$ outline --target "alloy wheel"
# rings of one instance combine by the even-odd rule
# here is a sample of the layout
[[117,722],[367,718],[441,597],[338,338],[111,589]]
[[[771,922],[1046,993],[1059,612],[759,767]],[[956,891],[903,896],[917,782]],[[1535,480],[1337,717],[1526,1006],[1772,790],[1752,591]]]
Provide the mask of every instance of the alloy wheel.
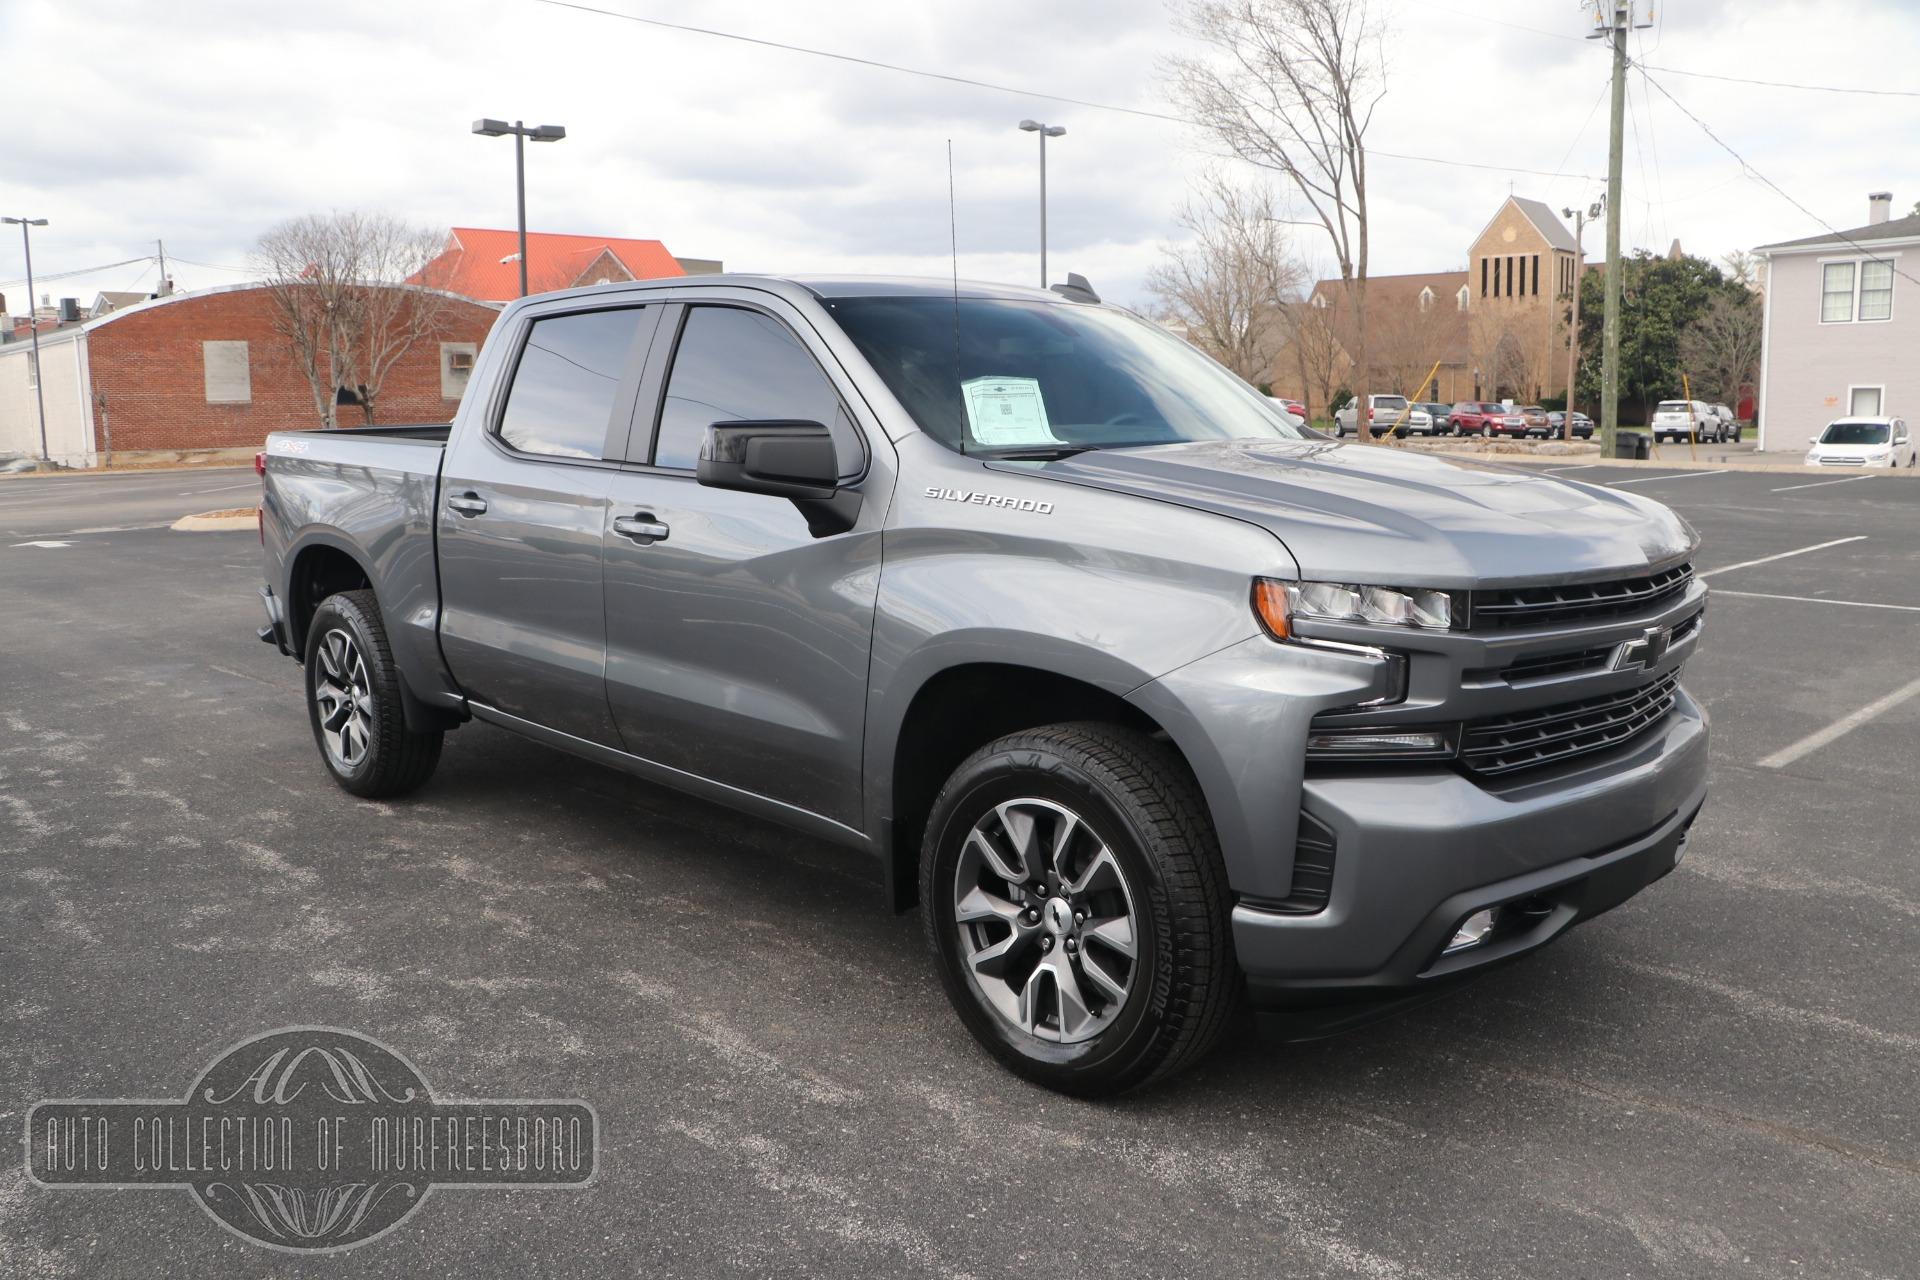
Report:
[[959,854],[952,889],[960,959],[982,999],[1003,1021],[1023,1033],[1048,1043],[1071,1044],[1091,1039],[1110,1026],[1123,1010],[1140,968],[1134,896],[1121,865],[1109,846],[1074,812],[1052,801],[1021,797],[995,805],[974,824]]
[[343,628],[333,628],[323,636],[316,652],[321,667],[315,676],[313,697],[318,710],[325,749],[335,766],[343,772],[352,774],[365,756],[371,742],[372,695],[367,667],[353,636]]

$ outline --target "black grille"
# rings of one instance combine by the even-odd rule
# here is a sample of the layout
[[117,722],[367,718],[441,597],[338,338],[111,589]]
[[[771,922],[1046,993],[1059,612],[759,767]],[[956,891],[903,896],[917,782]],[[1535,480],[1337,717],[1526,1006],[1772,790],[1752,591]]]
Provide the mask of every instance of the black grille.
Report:
[[1682,596],[1694,576],[1690,565],[1680,565],[1651,575],[1596,583],[1474,591],[1471,604],[1471,624],[1474,630],[1508,630],[1570,622],[1600,620],[1645,613]]
[[1587,649],[1536,656],[1516,661],[1500,671],[1500,677],[1510,684],[1526,683],[1572,673],[1605,668],[1616,646],[1606,645]]
[[1567,760],[1619,746],[1658,723],[1674,707],[1678,675],[1676,671],[1639,688],[1546,708],[1471,722],[1464,729],[1459,757],[1464,768],[1483,776],[1496,776]]
[[1329,900],[1335,861],[1335,837],[1330,829],[1303,811],[1298,823],[1291,889],[1287,897],[1277,902],[1260,904],[1269,909],[1283,914],[1302,915],[1315,914],[1325,909]]

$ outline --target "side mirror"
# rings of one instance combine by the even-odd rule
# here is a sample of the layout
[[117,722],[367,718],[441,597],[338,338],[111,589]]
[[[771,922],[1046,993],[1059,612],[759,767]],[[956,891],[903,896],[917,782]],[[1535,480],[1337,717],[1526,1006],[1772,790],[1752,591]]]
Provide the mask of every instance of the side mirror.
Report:
[[701,485],[801,500],[831,500],[838,490],[838,461],[829,429],[819,422],[803,420],[751,420],[712,423],[708,428],[697,463],[697,479]]
[[1819,436],[1808,436],[1808,444],[1819,444]]

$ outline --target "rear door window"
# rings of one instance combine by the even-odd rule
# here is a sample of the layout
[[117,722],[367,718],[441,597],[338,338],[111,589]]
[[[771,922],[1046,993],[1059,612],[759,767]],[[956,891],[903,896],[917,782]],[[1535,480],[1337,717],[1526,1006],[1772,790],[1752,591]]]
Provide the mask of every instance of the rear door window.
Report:
[[631,361],[645,311],[641,308],[621,308],[544,317],[532,323],[511,383],[498,428],[499,440],[523,453],[555,457],[600,460],[603,456],[617,394]]

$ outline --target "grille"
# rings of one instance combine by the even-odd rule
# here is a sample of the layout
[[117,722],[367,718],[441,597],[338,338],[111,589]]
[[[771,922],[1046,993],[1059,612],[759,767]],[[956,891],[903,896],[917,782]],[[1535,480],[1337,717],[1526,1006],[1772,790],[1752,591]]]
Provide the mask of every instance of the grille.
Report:
[[1690,565],[1681,565],[1646,576],[1595,583],[1476,591],[1471,596],[1471,626],[1477,630],[1508,630],[1570,622],[1607,619],[1648,612],[1683,595],[1694,575]]
[[1603,668],[1608,662],[1616,646],[1606,645],[1587,649],[1536,656],[1515,662],[1500,671],[1500,677],[1509,684],[1523,684],[1567,674]]
[[1862,457],[1834,457],[1830,456],[1819,458],[1818,465],[1824,466],[1855,466],[1864,467],[1866,460]]
[[1620,746],[1659,722],[1674,707],[1678,675],[1675,671],[1637,689],[1536,710],[1471,722],[1464,729],[1459,757],[1464,768],[1483,776],[1497,776],[1559,762]]

